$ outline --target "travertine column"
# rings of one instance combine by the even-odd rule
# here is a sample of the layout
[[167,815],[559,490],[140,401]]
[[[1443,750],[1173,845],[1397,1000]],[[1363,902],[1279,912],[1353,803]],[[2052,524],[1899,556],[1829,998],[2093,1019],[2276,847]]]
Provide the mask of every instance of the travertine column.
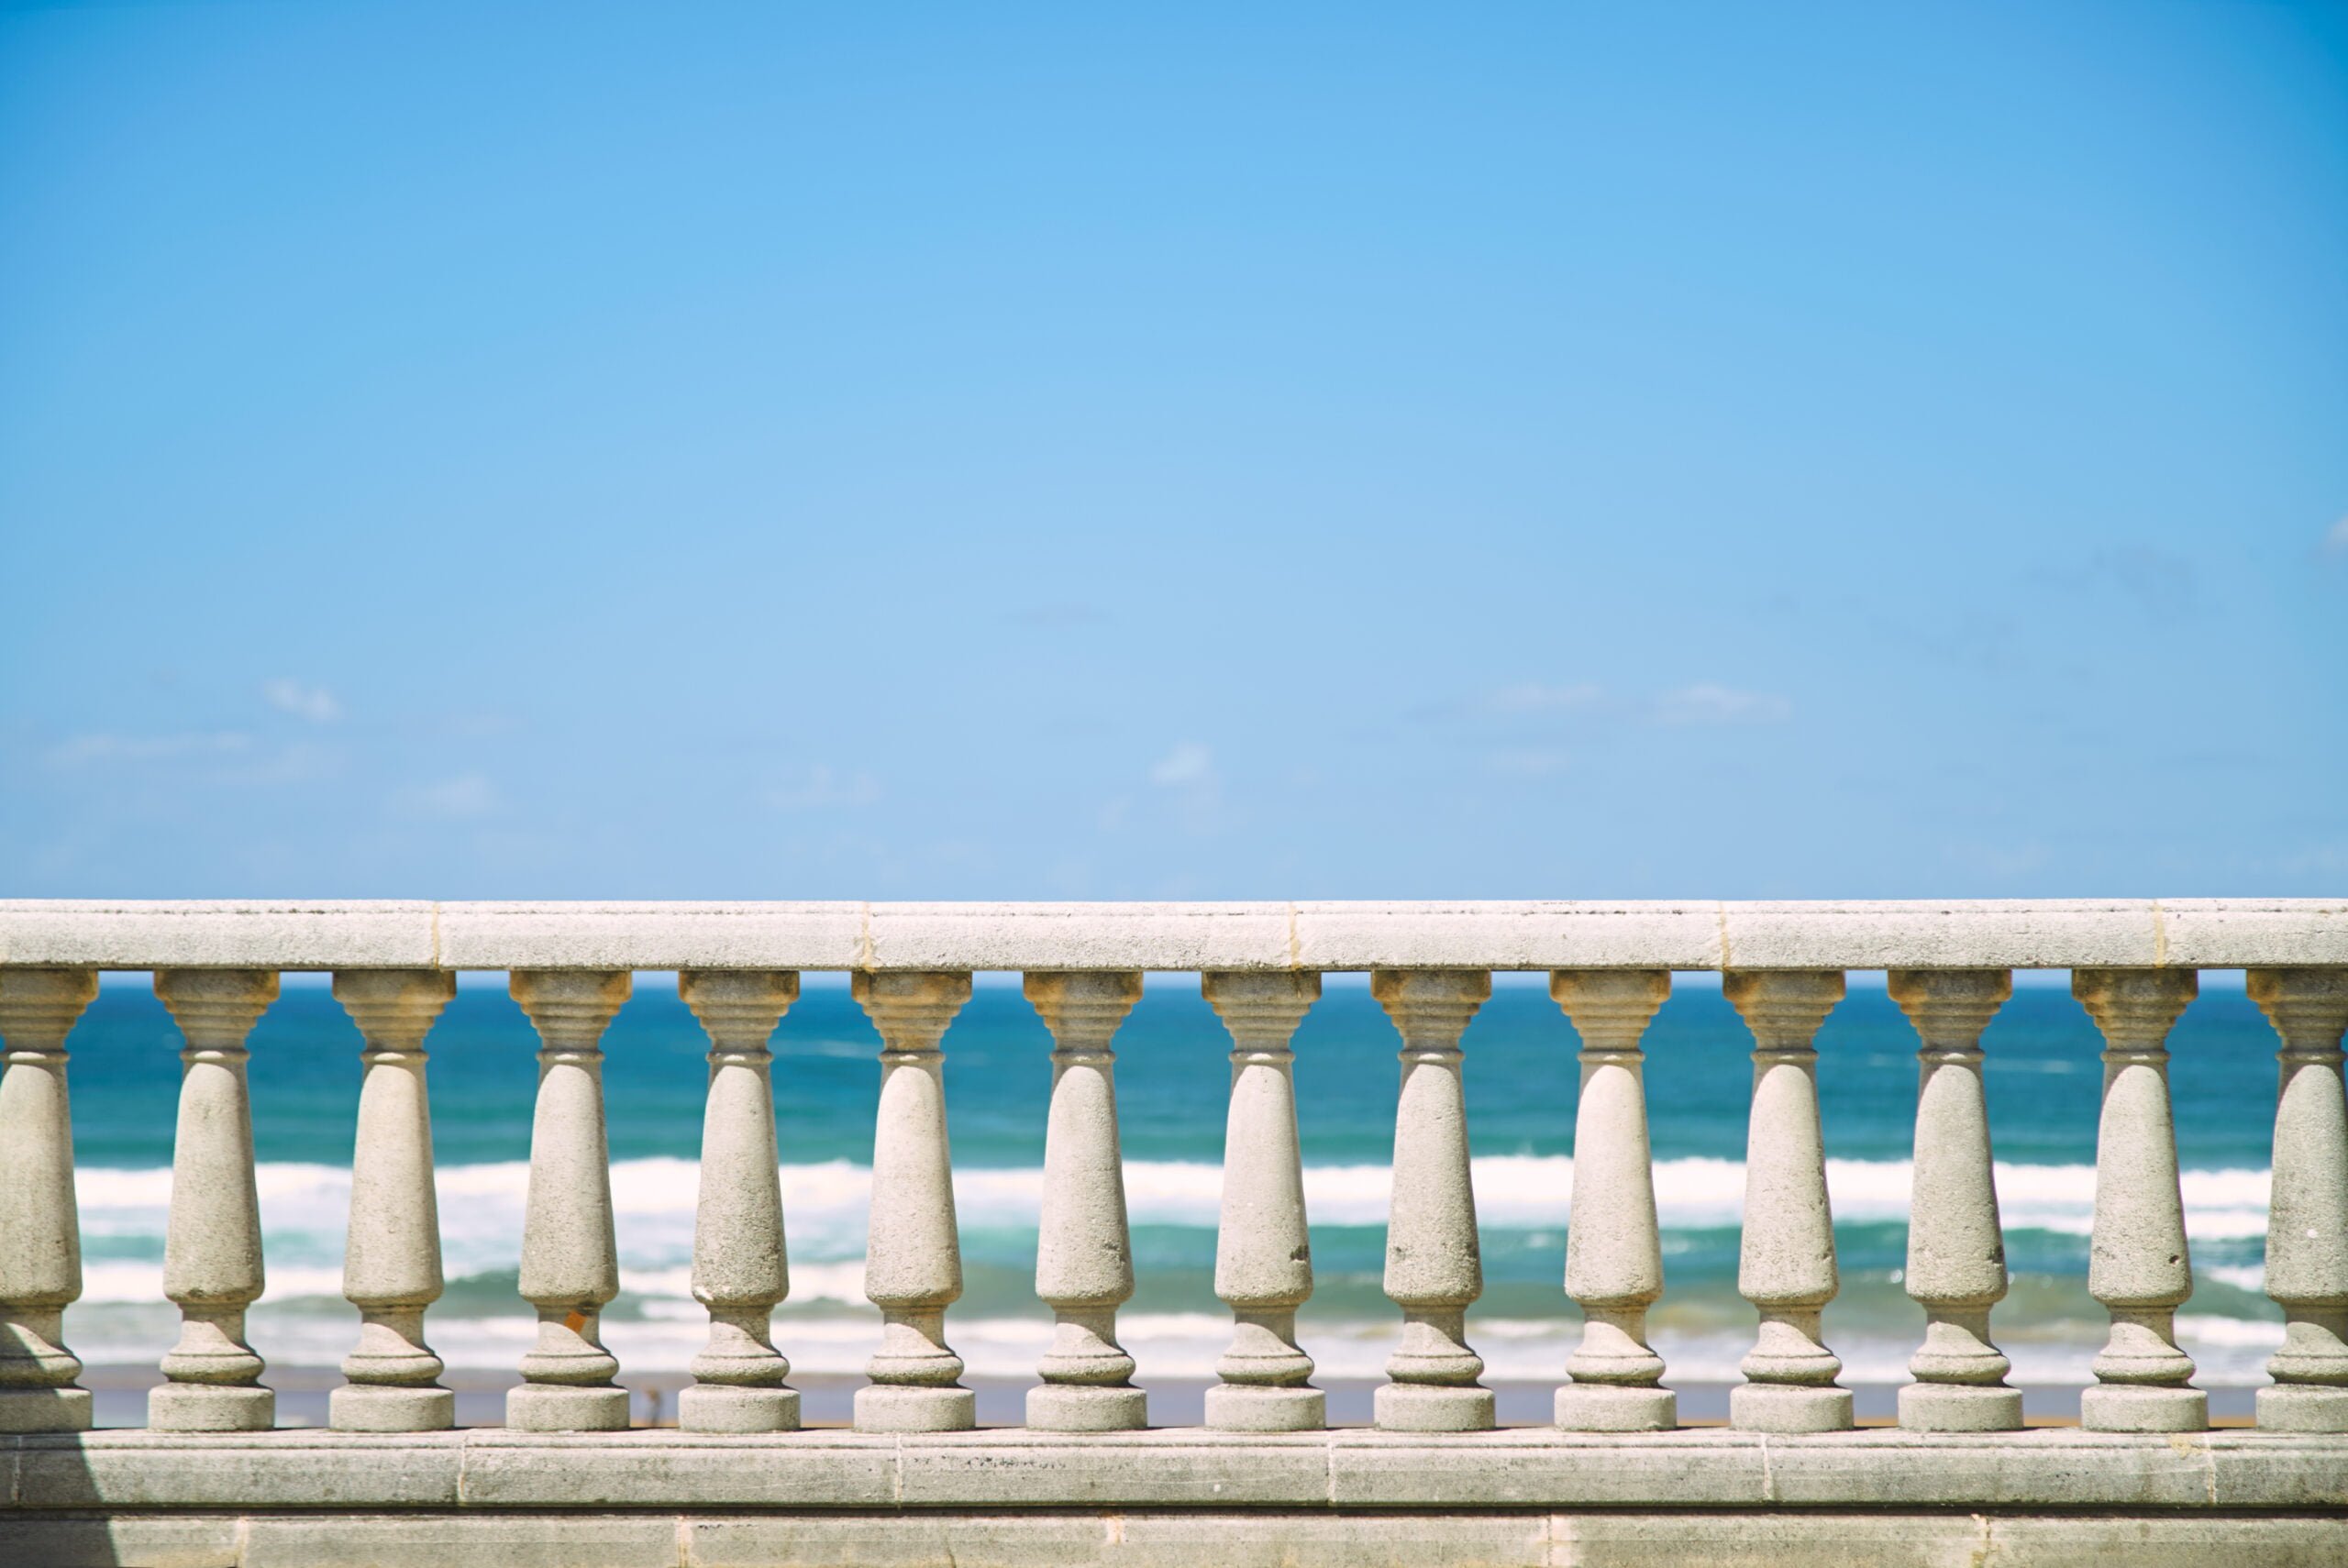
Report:
[[1564,1287],[1586,1313],[1583,1339],[1566,1364],[1570,1381],[1555,1394],[1555,1419],[1565,1430],[1609,1431],[1672,1430],[1677,1425],[1676,1394],[1659,1386],[1665,1364],[1645,1341],[1645,1318],[1664,1286],[1643,1078],[1642,1035],[1671,989],[1668,970],[1554,971],[1549,990],[1581,1036],[1572,1203]]
[[88,1430],[92,1420],[92,1396],[73,1384],[83,1364],[62,1343],[62,1312],[83,1290],[67,1077],[66,1036],[98,988],[94,970],[12,968],[0,973],[0,1433]]
[[1308,1385],[1314,1364],[1296,1343],[1296,1311],[1311,1295],[1312,1283],[1290,1041],[1323,988],[1316,972],[1206,973],[1202,990],[1234,1040],[1214,1290],[1235,1311],[1234,1339],[1216,1367],[1221,1382],[1205,1393],[1205,1421],[1211,1429],[1264,1431],[1319,1430],[1326,1424],[1325,1396]]
[[1477,1382],[1485,1365],[1464,1341],[1466,1309],[1481,1293],[1482,1280],[1458,1041],[1490,989],[1490,973],[1477,970],[1377,970],[1371,989],[1403,1038],[1384,1288],[1405,1314],[1401,1344],[1387,1364],[1390,1380],[1373,1397],[1376,1424],[1387,1430],[1450,1431],[1485,1430],[1494,1425],[1494,1396]]
[[445,1365],[423,1341],[423,1315],[444,1289],[426,1072],[425,1038],[455,991],[455,975],[444,970],[346,971],[334,977],[333,992],[357,1023],[364,1043],[362,1087],[356,1132],[343,1294],[361,1311],[360,1339],[341,1367],[348,1383],[330,1396],[330,1425],[340,1430],[392,1431],[444,1430],[454,1425],[454,1395],[437,1384]]
[[1114,1032],[1143,992],[1139,972],[1036,972],[1026,975],[1023,988],[1054,1036],[1036,1274],[1036,1292],[1056,1312],[1055,1339],[1037,1368],[1044,1382],[1026,1395],[1026,1423],[1031,1429],[1078,1431],[1136,1430],[1146,1426],[1146,1395],[1130,1384],[1135,1363],[1115,1341],[1115,1311],[1134,1292],[1134,1277],[1118,1134],[1112,1043]]
[[1980,1035],[2011,991],[2010,972],[2003,969],[1892,970],[1888,989],[1915,1027],[1922,1042],[1905,1289],[1928,1314],[1924,1342],[1909,1364],[1915,1382],[1899,1390],[1899,1424],[1913,1430],[1978,1431],[2018,1430],[2022,1426],[2022,1394],[2004,1385],[2011,1364],[1988,1338],[1989,1311],[2007,1294],[2008,1279],[1981,1068]]
[[245,1430],[269,1429],[274,1420],[274,1392],[257,1384],[265,1363],[244,1341],[246,1311],[265,1287],[248,1083],[246,1037],[279,992],[279,977],[274,971],[185,969],[157,971],[153,986],[185,1036],[166,1243],[164,1292],[183,1311],[183,1335],[160,1365],[169,1381],[150,1394],[149,1426],[165,1430]]
[[1820,1337],[1822,1310],[1839,1288],[1815,1077],[1814,1033],[1845,990],[1841,971],[1733,971],[1723,976],[1723,991],[1755,1036],[1755,1074],[1746,1155],[1746,1185],[1740,1253],[1739,1290],[1760,1312],[1759,1336],[1741,1369],[1747,1381],[1731,1391],[1731,1423],[1740,1429],[1788,1432],[1843,1430],[1853,1425],[1852,1395],[1834,1384],[1842,1365]]
[[784,1385],[791,1368],[771,1342],[771,1314],[788,1294],[789,1283],[772,1099],[770,1038],[800,991],[799,975],[791,971],[681,971],[679,992],[712,1040],[694,1238],[692,1292],[710,1313],[710,1341],[690,1367],[697,1381],[679,1397],[679,1427],[688,1430],[739,1432],[796,1430],[800,1424],[800,1395]]
[[866,1275],[866,1294],[884,1314],[882,1347],[868,1364],[869,1386],[855,1393],[855,1426],[868,1431],[961,1430],[975,1426],[975,1394],[958,1384],[965,1364],[944,1342],[944,1313],[963,1289],[942,1074],[941,1035],[972,991],[968,972],[858,972],[851,989],[882,1036],[880,1094],[876,1123]]
[[515,970],[510,975],[509,990],[535,1026],[541,1042],[518,1292],[538,1310],[537,1342],[519,1364],[525,1383],[507,1394],[507,1427],[543,1431],[625,1430],[629,1424],[629,1395],[613,1382],[619,1364],[599,1341],[599,1312],[619,1291],[601,1066],[600,1037],[632,991],[632,976],[626,970]]
[[2073,992],[2098,1023],[2106,1043],[2088,1288],[2110,1314],[2110,1341],[2092,1364],[2099,1385],[2082,1391],[2080,1425],[2090,1430],[2130,1431],[2200,1430],[2207,1427],[2207,1394],[2189,1386],[2195,1364],[2174,1342],[2175,1310],[2191,1295],[2192,1282],[2166,1073],[2165,1034],[2198,992],[2198,976],[2188,969],[2084,969],[2074,972]]
[[2348,1106],[2343,1106],[2342,1037],[2348,1021],[2348,969],[2251,969],[2247,988],[2281,1036],[2279,1089],[2272,1153],[2272,1193],[2266,1245],[2265,1290],[2285,1312],[2287,1337],[2267,1368],[2276,1384],[2256,1392],[2257,1420],[2262,1427],[2285,1431],[2348,1432]]

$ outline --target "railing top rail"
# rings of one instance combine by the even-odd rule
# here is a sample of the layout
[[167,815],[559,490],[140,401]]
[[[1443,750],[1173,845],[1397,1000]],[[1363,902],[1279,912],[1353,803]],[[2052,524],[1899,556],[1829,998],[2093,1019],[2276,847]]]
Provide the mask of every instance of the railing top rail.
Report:
[[2348,966],[2348,900],[2169,900],[1815,901],[792,902],[526,902],[0,900],[0,965],[141,970],[164,967],[374,968],[764,968],[815,970],[1362,970],[1375,967],[1766,969],[2212,967]]

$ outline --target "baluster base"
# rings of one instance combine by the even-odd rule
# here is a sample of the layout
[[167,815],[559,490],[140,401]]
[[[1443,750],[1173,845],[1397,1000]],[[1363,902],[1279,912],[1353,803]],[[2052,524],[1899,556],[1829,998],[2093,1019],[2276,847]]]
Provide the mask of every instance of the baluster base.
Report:
[[93,1424],[91,1392],[77,1386],[21,1388],[0,1390],[0,1432],[8,1434],[89,1430]]
[[1738,1430],[1792,1434],[1850,1430],[1854,1425],[1853,1395],[1842,1387],[1755,1384],[1746,1383],[1731,1390],[1731,1426]]
[[801,1430],[801,1396],[797,1390],[781,1387],[754,1387],[695,1385],[681,1391],[678,1403],[678,1425],[682,1430],[729,1433],[794,1431]]
[[1374,1394],[1375,1426],[1385,1430],[1450,1432],[1490,1430],[1496,1426],[1495,1395],[1482,1386],[1451,1386],[1390,1383],[1379,1387]]
[[329,1428],[338,1430],[393,1432],[446,1430],[454,1427],[454,1394],[439,1386],[413,1387],[347,1384],[331,1391],[329,1397]]
[[2080,1424],[2084,1430],[2123,1432],[2200,1431],[2208,1429],[2208,1396],[2198,1388],[2104,1385],[2086,1388],[2081,1394]]
[[1661,1387],[1579,1383],[1569,1383],[1556,1389],[1554,1404],[1554,1425],[1564,1430],[1598,1432],[1669,1430],[1678,1428],[1677,1393]]
[[1099,1386],[1045,1385],[1028,1389],[1025,1398],[1025,1425],[1032,1430],[1069,1431],[1109,1431],[1143,1430],[1147,1426],[1146,1392],[1129,1386]]
[[625,1388],[527,1385],[508,1391],[504,1424],[511,1430],[539,1431],[599,1431],[628,1430],[630,1423],[630,1396]]
[[275,1392],[268,1387],[166,1384],[150,1390],[148,1427],[155,1430],[185,1431],[238,1431],[271,1430],[275,1422]]
[[1898,1423],[1903,1430],[1954,1432],[2016,1431],[2023,1428],[2022,1392],[2010,1387],[1913,1383],[1901,1386],[1898,1393]]
[[2348,1387],[2303,1385],[2276,1385],[2257,1389],[2255,1397],[2255,1419],[2259,1428],[2272,1430],[2313,1433],[2348,1432]]
[[1311,1387],[1224,1385],[1212,1386],[1206,1392],[1204,1423],[1208,1429],[1242,1431],[1297,1431],[1324,1430],[1326,1426],[1326,1401],[1324,1392]]
[[975,1393],[963,1387],[869,1386],[857,1390],[854,1398],[854,1429],[861,1432],[915,1432],[972,1430],[976,1428]]

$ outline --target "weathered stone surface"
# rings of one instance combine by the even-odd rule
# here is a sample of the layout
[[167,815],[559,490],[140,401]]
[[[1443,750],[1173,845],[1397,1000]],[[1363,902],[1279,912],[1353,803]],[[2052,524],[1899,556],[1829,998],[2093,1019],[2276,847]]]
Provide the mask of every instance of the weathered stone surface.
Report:
[[1721,905],[1726,967],[1736,969],[2000,968],[2159,964],[2160,940],[2155,904],[2149,900],[1911,900],[1904,901],[1734,901]]
[[1363,970],[1376,968],[1554,969],[2233,967],[2348,966],[2348,901],[2309,900],[1518,902],[1015,903],[755,903],[13,900],[0,900],[0,964],[143,970],[161,967],[824,969]]
[[1007,1568],[1213,1564],[1220,1568],[1416,1568],[1427,1564],[1558,1568],[1562,1565],[1851,1564],[1975,1568],[2043,1564],[2216,1568],[2233,1563],[2330,1568],[2339,1561],[2340,1521],[2331,1518],[2198,1517],[2154,1512],[2086,1518],[2021,1512],[1752,1513],[1710,1510],[1575,1512],[1376,1508],[1312,1515],[1197,1509],[710,1515],[617,1513],[427,1513],[356,1518],[285,1513],[111,1519],[62,1516],[0,1519],[0,1560],[59,1568],[383,1568],[497,1562],[504,1568]]
[[859,966],[865,954],[867,906],[858,903],[453,902],[437,905],[438,962],[444,967],[465,969],[847,969]]
[[2125,1434],[2053,1429],[1985,1435],[1907,1432],[1885,1428],[1799,1437],[1710,1429],[1620,1436],[1524,1428],[1434,1437],[1365,1430],[1266,1435],[1178,1430],[1090,1435],[999,1430],[892,1436],[829,1430],[738,1437],[658,1431],[538,1434],[500,1430],[400,1434],[302,1431],[203,1435],[130,1431],[0,1437],[0,1477],[9,1477],[0,1520],[35,1512],[339,1510],[359,1517],[396,1510],[639,1509],[698,1515],[737,1508],[945,1510],[968,1515],[1067,1508],[1255,1507],[1319,1517],[1333,1509],[1713,1509],[1758,1519],[1781,1509],[2175,1512],[2215,1509],[2311,1516],[2348,1509],[2348,1437],[2259,1433]]
[[914,903],[869,905],[869,951],[861,966],[878,969],[935,970],[980,969],[1134,971],[1274,968],[1293,966],[1290,905],[1279,903],[1193,904],[1122,902],[1114,903]]
[[1721,906],[1712,902],[1301,902],[1295,906],[1296,966],[1317,970],[1401,969],[1714,968],[1721,966]]
[[430,966],[438,962],[435,931],[437,905],[422,900],[0,900],[0,964],[68,966],[122,970],[215,967],[289,970]]

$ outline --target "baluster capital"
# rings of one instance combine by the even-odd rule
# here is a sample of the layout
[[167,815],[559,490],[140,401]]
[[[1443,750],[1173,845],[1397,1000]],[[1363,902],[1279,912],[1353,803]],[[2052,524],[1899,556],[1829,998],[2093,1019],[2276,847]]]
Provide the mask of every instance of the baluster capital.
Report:
[[1559,970],[1550,973],[1549,993],[1581,1037],[1583,1057],[1638,1055],[1643,1034],[1671,992],[1671,976],[1667,970]]
[[0,1049],[12,1058],[62,1054],[66,1038],[86,1007],[98,995],[98,976],[95,970],[82,968],[0,968]]
[[632,974],[627,970],[523,969],[509,973],[509,992],[531,1021],[542,1043],[541,1061],[561,1055],[596,1055],[605,1028],[632,995]]
[[332,982],[332,993],[357,1024],[369,1053],[418,1053],[430,1031],[456,992],[456,977],[452,971],[431,969],[410,970],[359,970],[337,972]]
[[1894,969],[1887,975],[1887,989],[1918,1032],[1922,1053],[1932,1055],[1977,1053],[1977,1042],[1991,1020],[2012,994],[2011,971],[2003,969]]
[[154,972],[153,989],[173,1018],[186,1042],[185,1056],[199,1054],[244,1054],[249,1031],[280,994],[280,977],[276,971],[232,969],[166,969]]
[[2165,1036],[2198,991],[2198,973],[2192,969],[2086,968],[2073,971],[2072,992],[2098,1026],[2106,1042],[2106,1062],[2131,1057],[2165,1055]]
[[1143,994],[1144,975],[1136,971],[1030,971],[1023,978],[1023,992],[1053,1035],[1056,1055],[1064,1057],[1105,1055],[1116,1032]]
[[882,1037],[885,1053],[926,1055],[938,1052],[944,1032],[973,993],[971,977],[968,971],[858,971],[851,976],[851,993]]
[[1812,1041],[1826,1017],[1845,996],[1845,976],[1841,970],[1729,970],[1722,975],[1723,994],[1754,1034],[1756,1059],[1766,1056],[1799,1057],[1813,1054]]
[[679,995],[713,1041],[713,1061],[723,1055],[761,1056],[769,1054],[769,1043],[776,1028],[801,994],[801,978],[797,971],[731,970],[685,970],[678,975]]
[[1405,1057],[1456,1057],[1461,1035],[1491,992],[1491,977],[1488,970],[1445,969],[1376,969],[1371,975],[1371,992],[1403,1039]]
[[2300,968],[2253,968],[2246,972],[2246,992],[2277,1032],[2286,1056],[2319,1061],[2338,1056],[2343,1033],[2348,1032],[2348,967]]
[[1211,971],[1201,975],[1202,995],[1232,1036],[1235,1060],[1249,1055],[1287,1058],[1292,1055],[1290,1043],[1302,1020],[1323,993],[1322,976],[1316,971]]

